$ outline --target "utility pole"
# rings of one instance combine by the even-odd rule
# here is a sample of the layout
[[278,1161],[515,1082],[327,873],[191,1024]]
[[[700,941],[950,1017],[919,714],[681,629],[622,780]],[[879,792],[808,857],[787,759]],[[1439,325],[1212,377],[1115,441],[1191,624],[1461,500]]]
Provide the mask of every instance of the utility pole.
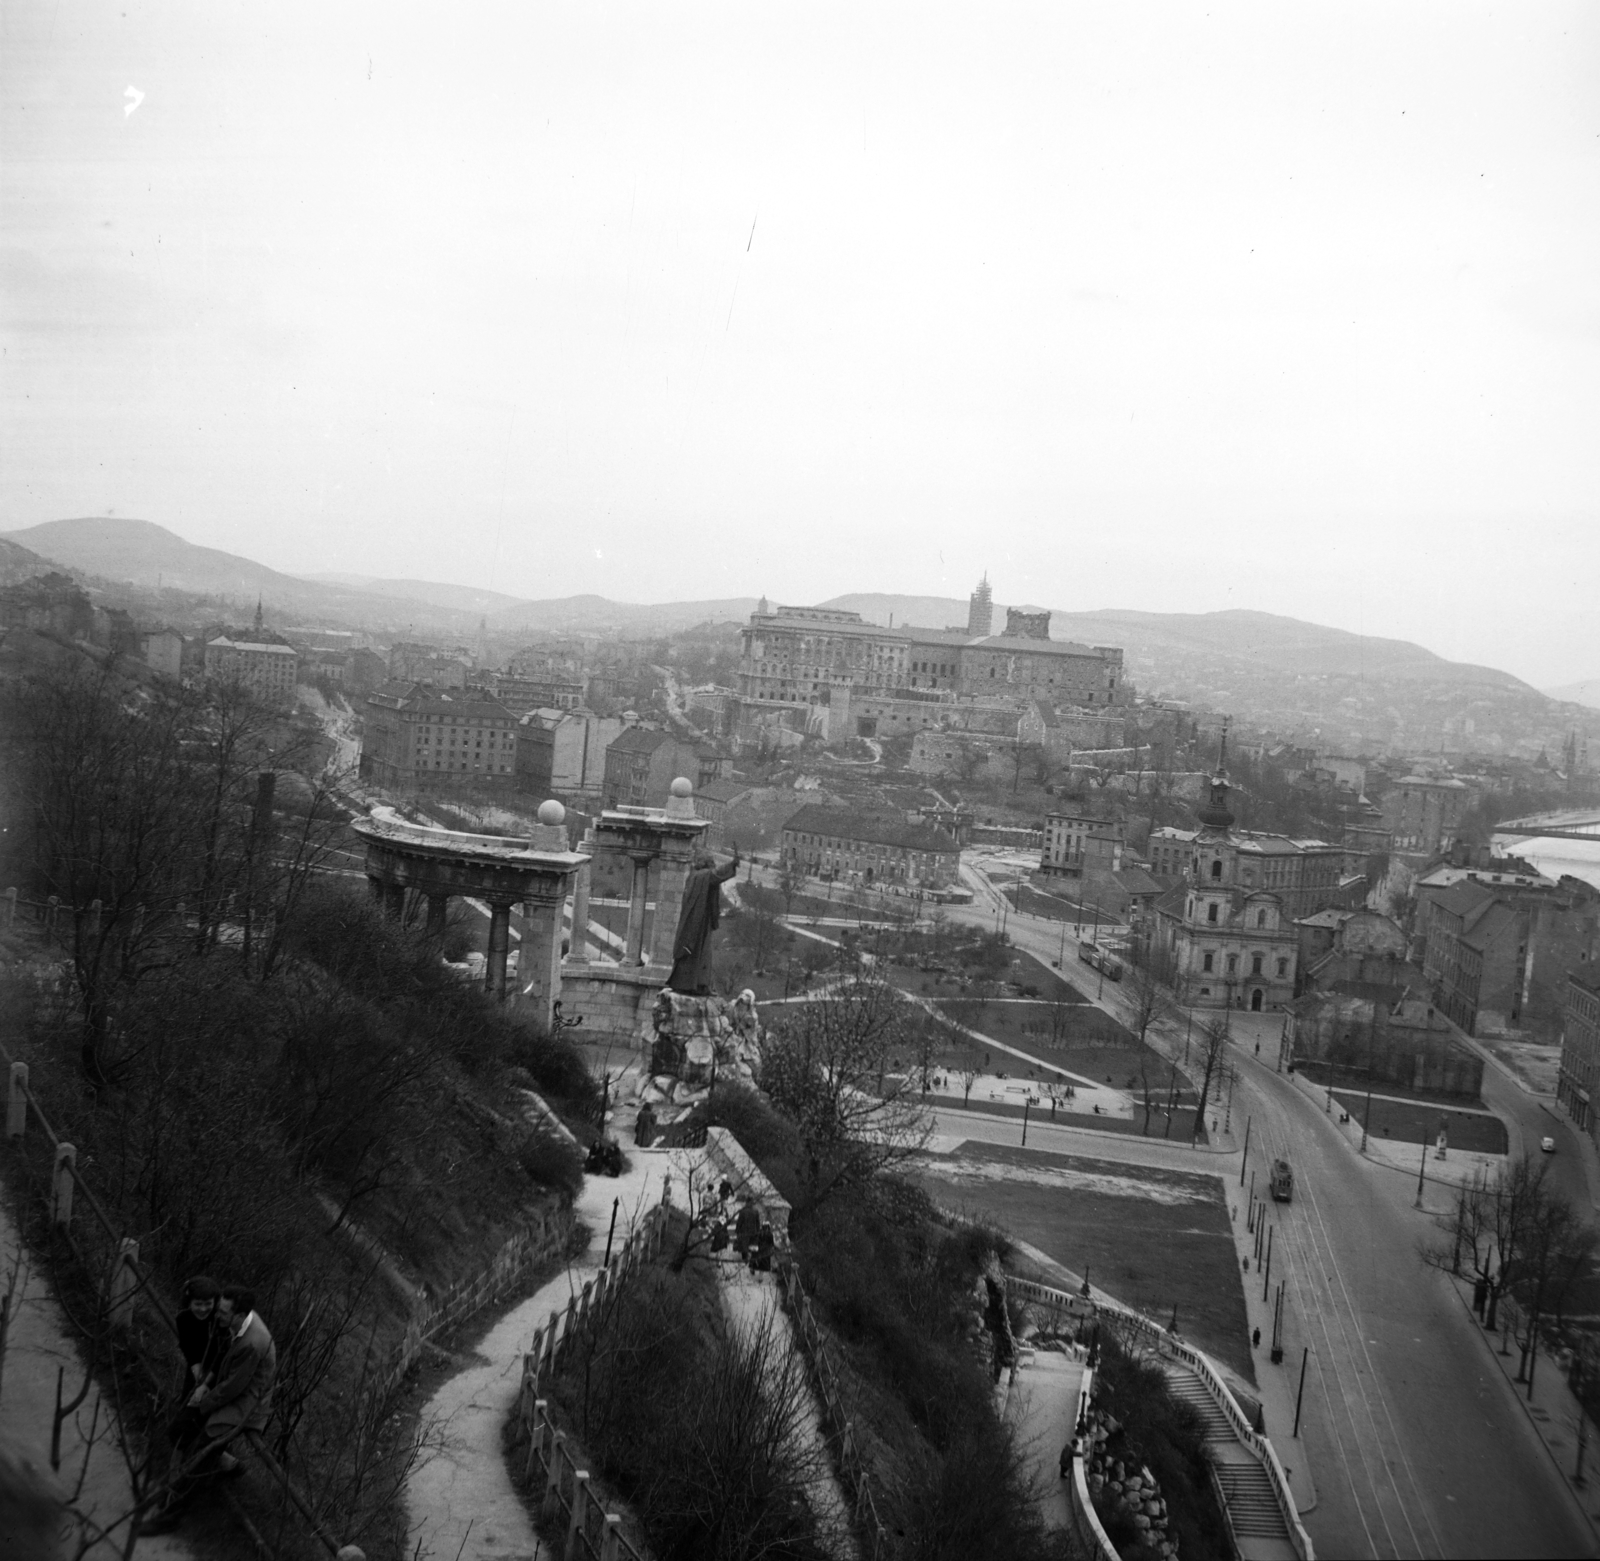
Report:
[[1369,1039],[1367,1073],[1367,1085],[1360,1151],[1364,1155],[1367,1151],[1373,1076],[1376,1017],[1377,1004],[1375,999],[1372,1005],[1372,1014],[1369,1024]]
[[1307,1365],[1309,1354],[1309,1347],[1304,1350],[1297,1394],[1294,1428],[1292,1434],[1292,1439],[1298,1439],[1298,1431],[1300,1422]]
[[[1240,1186],[1244,1185],[1245,1170],[1248,1160],[1248,1154],[1253,1123],[1253,1117],[1249,1117],[1247,1121],[1246,1137],[1244,1142],[1240,1173]],[[1251,1186],[1253,1195],[1254,1173],[1251,1173]]]

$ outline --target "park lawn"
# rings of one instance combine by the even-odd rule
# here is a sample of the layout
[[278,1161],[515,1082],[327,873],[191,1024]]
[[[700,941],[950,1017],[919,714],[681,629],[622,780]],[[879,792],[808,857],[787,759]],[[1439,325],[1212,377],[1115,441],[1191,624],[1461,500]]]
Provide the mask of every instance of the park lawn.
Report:
[[[1365,1095],[1365,1069],[1338,1066],[1315,1061],[1297,1060],[1295,1066],[1302,1077],[1324,1088],[1331,1083],[1336,1090],[1356,1091]],[[1449,1110],[1454,1109],[1485,1110],[1484,1102],[1478,1097],[1447,1096],[1433,1091],[1419,1090],[1383,1081],[1373,1086],[1383,1094],[1397,1096]]]
[[[1469,1113],[1440,1106],[1381,1098],[1373,1096],[1368,1135],[1398,1142],[1434,1144],[1442,1118],[1447,1128],[1449,1147],[1471,1152],[1508,1154],[1509,1144],[1506,1127],[1498,1117],[1489,1114]],[[1365,1093],[1334,1089],[1334,1099],[1348,1111],[1354,1121],[1360,1122],[1366,1109]]]
[[1104,912],[1097,913],[1093,905],[1043,892],[1026,885],[1019,885],[1002,890],[1017,911],[1046,919],[1079,923],[1087,930],[1097,927],[1109,927],[1116,924],[1114,919]]
[[918,1177],[937,1201],[973,1211],[1124,1302],[1168,1322],[1176,1305],[1179,1333],[1254,1382],[1246,1312],[1224,1185],[1218,1177],[968,1141],[950,1156],[930,1157]]
[[[1001,980],[1010,988],[1034,987],[1040,1001],[1088,1005],[1089,1000],[1077,987],[1030,954],[1016,952]],[[970,973],[954,955],[939,960],[949,968],[942,973],[919,970],[915,965],[886,961],[883,967],[885,978],[902,990],[931,999],[949,999],[962,997],[961,979]]]

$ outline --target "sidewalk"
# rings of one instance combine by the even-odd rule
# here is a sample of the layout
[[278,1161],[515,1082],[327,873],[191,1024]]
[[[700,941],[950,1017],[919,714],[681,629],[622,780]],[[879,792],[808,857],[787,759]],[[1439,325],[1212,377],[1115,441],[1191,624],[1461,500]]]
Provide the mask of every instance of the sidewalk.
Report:
[[614,1199],[618,1200],[616,1240],[624,1240],[645,1210],[660,1198],[662,1174],[674,1170],[669,1154],[629,1148],[631,1166],[623,1178],[587,1177],[574,1209],[578,1218],[592,1233],[588,1248],[534,1294],[503,1316],[471,1349],[478,1362],[445,1381],[420,1412],[420,1424],[437,1423],[444,1439],[441,1449],[412,1472],[405,1493],[408,1553],[435,1561],[524,1561],[538,1552],[539,1541],[521,1495],[512,1482],[503,1451],[502,1432],[516,1402],[524,1353],[535,1330],[602,1266]]
[[[1474,1318],[1483,1352],[1497,1365],[1564,1480],[1588,1518],[1600,1550],[1600,1429],[1591,1422],[1586,1431],[1581,1483],[1576,1480],[1579,1407],[1567,1385],[1563,1369],[1556,1359],[1540,1354],[1535,1364],[1533,1393],[1530,1401],[1526,1384],[1516,1381],[1522,1354],[1514,1339],[1509,1341],[1509,1354],[1500,1354],[1501,1333],[1490,1336]],[[1452,1278],[1450,1283],[1470,1316],[1472,1305],[1472,1284],[1466,1279]]]
[[[22,1253],[5,1345],[4,1374],[0,1384],[0,1421],[5,1429],[0,1448],[36,1473],[42,1486],[64,1501],[78,1488],[72,1519],[64,1519],[62,1538],[71,1537],[73,1556],[83,1548],[84,1561],[114,1561],[122,1555],[129,1527],[120,1521],[133,1503],[118,1431],[95,1386],[91,1385],[84,1404],[62,1424],[59,1474],[49,1468],[58,1368],[64,1372],[63,1397],[69,1401],[83,1384],[84,1372],[79,1351],[69,1337],[54,1296],[42,1273],[29,1261],[8,1211],[0,1204],[0,1296],[10,1285],[18,1253]],[[141,1538],[134,1554],[142,1561],[192,1561],[193,1553],[180,1535]],[[89,1545],[87,1535],[99,1527],[111,1527],[111,1537]]]
[[[1257,1386],[1243,1389],[1261,1402],[1265,1432],[1277,1453],[1301,1515],[1313,1509],[1317,1500],[1304,1441],[1293,1436],[1301,1356],[1287,1353],[1279,1365],[1270,1362],[1274,1314],[1273,1289],[1262,1299],[1263,1277],[1252,1260],[1247,1271],[1242,1264],[1253,1256],[1255,1236],[1248,1226],[1247,1189],[1239,1187],[1236,1175],[1226,1187],[1236,1251],[1241,1261],[1241,1278],[1248,1330],[1260,1329],[1261,1343],[1251,1348]],[[1289,1301],[1285,1297],[1285,1320],[1287,1332]],[[1226,1379],[1232,1374],[1219,1363],[1219,1369]]]
[[1070,1529],[1073,1521],[1066,1483],[1060,1476],[1060,1453],[1073,1434],[1084,1365],[1072,1355],[1045,1350],[1029,1350],[1024,1346],[1023,1353],[1030,1357],[1019,1364],[1006,1401],[1005,1416],[1016,1432],[1018,1444],[1030,1467],[1033,1495],[1046,1526],[1051,1529]]

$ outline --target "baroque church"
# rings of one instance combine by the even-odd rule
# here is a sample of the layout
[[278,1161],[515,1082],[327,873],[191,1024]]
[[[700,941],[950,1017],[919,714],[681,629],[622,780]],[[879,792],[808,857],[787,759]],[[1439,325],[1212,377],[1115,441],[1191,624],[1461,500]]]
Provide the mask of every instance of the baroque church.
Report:
[[1283,900],[1264,883],[1264,868],[1256,851],[1242,849],[1233,835],[1224,740],[1205,803],[1196,810],[1197,825],[1186,882],[1158,901],[1156,938],[1180,1001],[1191,1006],[1263,1011],[1286,1008],[1294,997],[1298,936]]

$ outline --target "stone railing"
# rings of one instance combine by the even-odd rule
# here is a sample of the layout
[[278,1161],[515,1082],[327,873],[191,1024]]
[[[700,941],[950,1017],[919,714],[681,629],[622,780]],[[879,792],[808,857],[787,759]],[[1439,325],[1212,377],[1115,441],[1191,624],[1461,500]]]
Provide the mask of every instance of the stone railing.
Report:
[[1008,1290],[1022,1298],[1080,1317],[1091,1307],[1098,1320],[1126,1335],[1130,1335],[1162,1355],[1181,1362],[1195,1372],[1228,1421],[1236,1438],[1260,1461],[1267,1474],[1291,1542],[1300,1561],[1315,1561],[1312,1540],[1301,1522],[1284,1470],[1269,1439],[1256,1431],[1209,1357],[1175,1336],[1156,1321],[1109,1299],[1090,1299],[1025,1280],[1008,1279]]
[[[1106,1534],[1093,1505],[1087,1477],[1088,1465],[1087,1455],[1072,1458],[1072,1475],[1068,1499],[1072,1517],[1072,1527],[1080,1556],[1093,1558],[1097,1561],[1120,1561],[1119,1554]],[[1093,1373],[1086,1369],[1083,1373],[1074,1421],[1074,1439],[1076,1443],[1076,1428],[1086,1424],[1090,1405]]]
[[731,1183],[737,1195],[749,1193],[772,1226],[775,1241],[782,1247],[788,1244],[791,1207],[740,1144],[731,1130],[723,1127],[711,1127],[706,1130],[704,1146],[712,1168]]

